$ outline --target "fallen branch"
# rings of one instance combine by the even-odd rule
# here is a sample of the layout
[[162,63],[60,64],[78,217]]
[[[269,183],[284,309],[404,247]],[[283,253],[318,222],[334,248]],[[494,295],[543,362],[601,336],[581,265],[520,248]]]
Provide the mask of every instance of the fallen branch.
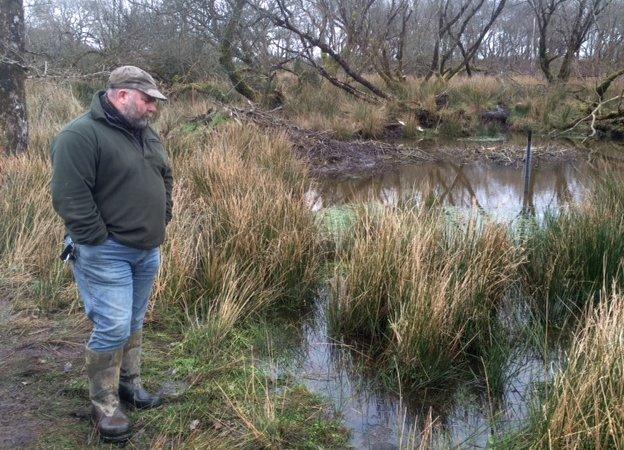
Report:
[[[586,137],[583,141],[584,142],[588,139],[595,136],[597,132],[595,126],[596,122],[610,120],[620,117],[624,117],[624,111],[618,110],[617,112],[608,114],[604,116],[599,116],[599,113],[603,106],[614,101],[623,99],[621,94],[606,100],[601,101],[591,110],[589,114],[577,120],[570,126],[562,131],[561,134],[568,133],[572,131],[582,123],[590,119],[591,119],[590,124],[591,134]],[[554,130],[551,134],[555,133]]]

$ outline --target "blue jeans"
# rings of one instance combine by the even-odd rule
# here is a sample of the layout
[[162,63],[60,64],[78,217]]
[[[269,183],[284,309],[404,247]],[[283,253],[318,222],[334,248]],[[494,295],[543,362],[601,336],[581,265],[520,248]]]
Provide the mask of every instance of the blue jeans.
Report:
[[[160,260],[159,248],[148,250],[141,250],[128,247],[109,238],[103,243],[97,246],[76,244],[73,266],[74,277],[84,304],[86,314],[93,324],[93,331],[87,345],[90,350],[102,352],[114,350],[122,347],[131,335],[141,330],[154,282],[159,268]],[[66,241],[71,242],[69,236]]]

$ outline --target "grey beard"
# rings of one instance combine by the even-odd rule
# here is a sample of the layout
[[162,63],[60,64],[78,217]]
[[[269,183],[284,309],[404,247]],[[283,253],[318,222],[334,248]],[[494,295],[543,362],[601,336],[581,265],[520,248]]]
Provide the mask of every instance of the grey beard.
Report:
[[132,128],[139,130],[145,129],[149,124],[149,117],[138,117],[138,114],[135,108],[132,104],[128,104],[124,109],[119,111],[124,118]]
[[135,129],[144,129],[148,127],[149,123],[149,119],[145,118],[135,118],[127,115],[123,115],[125,119],[131,127]]

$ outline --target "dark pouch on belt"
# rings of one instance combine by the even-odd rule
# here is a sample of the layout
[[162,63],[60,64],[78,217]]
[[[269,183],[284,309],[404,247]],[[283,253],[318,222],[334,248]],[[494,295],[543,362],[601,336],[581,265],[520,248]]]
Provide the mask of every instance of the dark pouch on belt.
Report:
[[65,247],[59,257],[63,262],[71,261],[75,259],[75,247],[73,243],[68,243]]

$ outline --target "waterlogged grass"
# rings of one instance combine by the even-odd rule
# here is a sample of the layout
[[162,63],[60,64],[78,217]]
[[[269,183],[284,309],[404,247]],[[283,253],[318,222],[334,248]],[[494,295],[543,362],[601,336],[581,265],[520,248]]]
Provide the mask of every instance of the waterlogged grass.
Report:
[[[152,353],[150,363],[158,368],[159,373],[175,373],[175,377],[189,381],[189,387],[180,398],[171,402],[168,407],[144,415],[145,425],[154,436],[151,442],[178,443],[189,447],[232,448],[297,448],[302,449],[325,448],[347,448],[348,432],[342,427],[340,417],[334,413],[325,400],[311,393],[294,379],[278,379],[264,364],[261,368],[256,361],[256,355],[270,353],[273,345],[271,337],[258,343],[256,327],[244,327],[231,330],[224,336],[219,328],[205,325],[190,328],[167,353]],[[264,323],[266,332],[279,325]],[[172,336],[161,336],[157,339],[172,341]]]
[[513,444],[513,448],[556,448],[577,449],[624,448],[624,385],[623,381],[624,367],[624,342],[621,335],[624,325],[624,296],[617,290],[610,294],[603,291],[601,299],[595,307],[586,309],[586,319],[577,332],[566,355],[566,365],[545,392],[543,402],[535,405],[526,428],[518,433],[507,437],[500,447],[507,448]]
[[614,282],[621,286],[624,279],[622,268],[624,253],[624,204],[621,199],[624,192],[622,180],[614,175],[611,175],[598,184],[592,197],[582,204],[560,212],[556,215],[547,214],[542,225],[533,224],[524,234],[525,238],[523,242],[527,255],[527,264],[523,266],[523,271],[526,288],[535,300],[537,314],[554,326],[563,326],[570,318],[579,317],[587,304],[592,302],[598,291],[604,286],[611,286]]
[[356,341],[367,348],[387,373],[397,372],[405,388],[425,388],[449,382],[469,370],[471,360],[486,358],[494,342],[493,330],[497,309],[508,287],[514,282],[520,257],[515,250],[505,229],[499,226],[471,221],[464,224],[447,223],[440,214],[409,211],[372,211],[363,209],[355,226],[352,245],[338,256],[330,321],[335,335]]

